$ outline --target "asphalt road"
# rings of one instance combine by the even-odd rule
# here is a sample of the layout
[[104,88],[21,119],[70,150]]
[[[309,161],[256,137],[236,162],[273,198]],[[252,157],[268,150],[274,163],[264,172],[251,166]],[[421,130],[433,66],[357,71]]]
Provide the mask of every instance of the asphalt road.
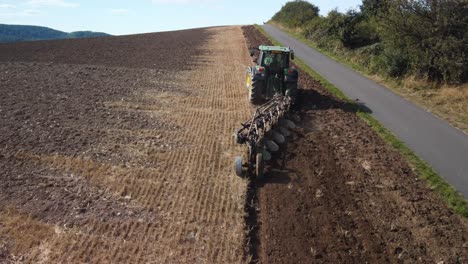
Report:
[[298,57],[327,80],[345,93],[350,99],[357,99],[372,111],[372,115],[397,136],[420,157],[427,162],[443,177],[468,199],[468,135],[453,127],[447,122],[436,117],[384,87],[326,56],[281,31],[273,26],[267,24],[262,26],[267,33],[285,46],[290,46]]

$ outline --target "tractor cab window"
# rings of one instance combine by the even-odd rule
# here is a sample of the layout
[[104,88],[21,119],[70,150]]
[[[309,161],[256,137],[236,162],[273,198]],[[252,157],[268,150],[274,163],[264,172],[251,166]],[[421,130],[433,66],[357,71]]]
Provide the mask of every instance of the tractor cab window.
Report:
[[262,65],[268,67],[287,67],[289,57],[287,53],[265,53],[264,52],[263,57]]

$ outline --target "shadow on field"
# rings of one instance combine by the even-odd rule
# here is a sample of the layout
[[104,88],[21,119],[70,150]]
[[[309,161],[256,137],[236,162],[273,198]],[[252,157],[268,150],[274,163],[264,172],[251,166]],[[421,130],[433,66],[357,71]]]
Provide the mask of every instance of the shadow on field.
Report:
[[299,111],[318,110],[336,109],[340,109],[346,112],[351,112],[355,113],[357,112],[372,113],[372,110],[365,105],[365,103],[357,101],[355,102],[347,102],[342,100],[336,99],[330,95],[324,95],[314,90],[310,89],[301,89],[299,93],[297,108],[293,110]]
[[267,184],[287,184],[291,181],[291,177],[289,175],[290,173],[294,173],[294,171],[286,169],[282,169],[274,168],[267,172],[267,173],[265,177],[257,181],[257,187],[260,188]]

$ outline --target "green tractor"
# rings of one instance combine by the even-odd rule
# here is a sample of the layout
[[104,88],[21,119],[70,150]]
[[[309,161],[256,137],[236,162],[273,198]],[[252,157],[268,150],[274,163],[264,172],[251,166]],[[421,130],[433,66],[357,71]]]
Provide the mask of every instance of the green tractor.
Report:
[[286,143],[286,138],[293,138],[293,133],[288,129],[295,129],[295,123],[289,119],[294,116],[290,111],[291,107],[294,103],[298,92],[298,70],[290,66],[290,60],[294,59],[294,52],[289,48],[277,46],[264,46],[254,49],[250,49],[250,55],[254,58],[255,66],[248,67],[246,77],[246,85],[249,95],[250,102],[257,105],[253,117],[241,124],[243,126],[235,132],[236,143],[247,145],[247,155],[239,156],[235,157],[235,171],[238,176],[245,176],[261,178],[264,174],[264,162],[272,159],[272,153],[280,151],[280,146]]
[[[290,48],[277,46],[266,46],[262,45],[257,48],[250,49],[250,55],[254,58],[255,66],[250,66],[247,70],[246,81],[246,85],[249,95],[249,101],[254,104],[259,105],[279,94],[291,97],[293,104],[297,96],[298,76],[298,70],[290,66],[290,59],[294,61],[294,53]],[[259,52],[258,56],[254,57],[257,49]]]

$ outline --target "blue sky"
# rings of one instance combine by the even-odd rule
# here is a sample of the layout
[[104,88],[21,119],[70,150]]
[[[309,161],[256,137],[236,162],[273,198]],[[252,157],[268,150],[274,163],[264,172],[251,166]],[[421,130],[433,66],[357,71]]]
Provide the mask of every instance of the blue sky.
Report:
[[[20,24],[45,26],[68,32],[82,30],[100,31],[116,35],[164,31],[200,27],[222,25],[233,25],[261,23],[270,19],[287,1],[283,0],[260,1],[252,1],[240,0],[236,1],[218,0],[89,0],[0,0],[0,24]],[[323,16],[336,7],[342,12],[361,4],[361,0],[315,0],[310,2],[318,6]]]

